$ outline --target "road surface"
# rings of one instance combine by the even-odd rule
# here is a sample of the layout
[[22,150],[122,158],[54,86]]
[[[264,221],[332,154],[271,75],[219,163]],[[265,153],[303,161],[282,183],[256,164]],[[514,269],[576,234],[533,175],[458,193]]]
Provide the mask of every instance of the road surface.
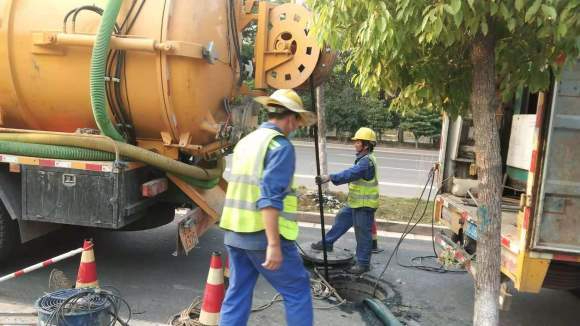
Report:
[[[173,223],[157,229],[134,232],[94,232],[96,261],[100,284],[117,287],[131,305],[136,319],[157,323],[165,322],[171,315],[187,307],[194,297],[201,296],[205,284],[211,252],[215,250],[223,250],[223,233],[217,228],[211,228],[188,257],[173,257],[175,224]],[[385,274],[384,279],[401,297],[400,305],[422,325],[472,325],[473,283],[467,274],[439,274],[404,268],[393,262]],[[502,313],[502,325],[510,326],[555,325],[577,325],[580,300],[566,292],[546,290],[537,295],[523,294],[514,296],[511,312]],[[29,243],[10,262],[0,264],[0,275],[5,274],[72,249],[81,245],[83,234],[60,231],[49,236]],[[30,305],[48,290],[50,268],[28,274],[18,279],[0,283],[0,326],[3,303],[14,303]],[[365,325],[364,320],[358,312],[346,309],[338,310],[315,310],[316,325]],[[266,310],[252,315],[250,325],[284,325],[282,304],[278,303]],[[411,257],[431,254],[431,241],[406,240],[401,249],[401,262],[407,262]],[[397,239],[381,237],[378,245],[386,250],[373,258],[372,274],[377,275],[383,268],[387,257]],[[275,294],[273,289],[261,279],[255,291],[254,305],[266,304]],[[73,278],[77,271],[79,257],[52,265]],[[299,241],[305,245],[319,239],[320,229],[302,227]],[[354,248],[354,234],[349,233],[336,245],[348,248]],[[315,302],[319,306],[327,306],[327,302]]]
[[[380,147],[375,150],[375,154],[379,168],[379,181],[381,194],[386,196],[412,198],[418,197],[424,186],[430,169],[437,160],[439,152],[431,150],[418,150]],[[297,157],[297,164],[295,176],[298,185],[315,188],[314,179],[316,172],[314,144],[296,140],[295,145]],[[353,165],[355,154],[352,145],[329,144],[327,148],[328,168],[330,173],[336,173]],[[331,190],[347,191],[347,185],[337,186],[331,185]],[[231,167],[231,154],[228,158],[228,167]],[[225,173],[226,180],[229,175],[229,168]]]

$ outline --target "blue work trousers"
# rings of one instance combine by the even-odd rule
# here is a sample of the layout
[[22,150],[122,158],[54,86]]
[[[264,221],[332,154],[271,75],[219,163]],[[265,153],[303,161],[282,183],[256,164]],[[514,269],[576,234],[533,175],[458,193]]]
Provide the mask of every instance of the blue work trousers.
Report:
[[283,241],[282,245],[283,263],[277,271],[271,271],[264,268],[260,265],[265,261],[266,250],[246,250],[235,247],[226,246],[229,257],[230,275],[230,281],[220,313],[220,326],[234,326],[247,325],[251,309],[254,288],[259,275],[263,276],[281,295],[284,301],[286,320],[287,325],[296,326],[313,326],[313,309],[309,275],[305,268],[294,243],[290,241]]
[[358,208],[352,208],[347,206],[342,208],[337,214],[333,225],[326,235],[326,243],[332,245],[353,226],[354,226],[357,245],[356,250],[356,254],[357,264],[365,266],[370,266],[372,247],[372,225],[374,221],[374,217],[375,209],[366,207]]

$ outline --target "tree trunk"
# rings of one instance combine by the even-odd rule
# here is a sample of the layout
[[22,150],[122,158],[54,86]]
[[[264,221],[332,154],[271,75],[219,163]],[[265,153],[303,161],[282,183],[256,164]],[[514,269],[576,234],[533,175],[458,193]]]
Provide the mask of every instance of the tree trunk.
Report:
[[[318,132],[320,164],[321,174],[324,175],[328,174],[327,152],[326,149],[326,133],[327,133],[325,117],[324,90],[323,86],[316,87],[316,99],[318,126]],[[323,193],[326,193],[329,188],[329,184],[325,182],[322,186]]]
[[490,33],[486,36],[480,35],[474,40],[470,51],[470,55],[473,72],[470,106],[473,113],[479,184],[479,205],[477,213],[478,222],[477,269],[475,280],[475,299],[473,324],[479,326],[494,326],[499,325],[499,317],[498,302],[500,286],[500,245],[501,223],[501,195],[502,173],[499,135],[495,117],[496,102],[495,79],[495,39],[493,33],[493,28],[490,24]]
[[404,143],[404,132],[403,128],[400,128],[400,126],[397,130],[397,138],[399,143]]

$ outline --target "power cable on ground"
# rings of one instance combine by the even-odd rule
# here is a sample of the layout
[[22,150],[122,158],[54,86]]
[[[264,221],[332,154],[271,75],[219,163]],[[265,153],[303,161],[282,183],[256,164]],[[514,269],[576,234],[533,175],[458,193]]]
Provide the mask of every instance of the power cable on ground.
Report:
[[[431,194],[435,176],[436,168],[431,168],[429,172],[427,180],[417,201],[409,219],[401,235],[389,257],[386,264],[375,283],[373,291],[373,296],[375,293],[379,283],[390,264],[394,256],[396,256],[397,264],[402,267],[418,269],[429,272],[444,273],[463,273],[467,271],[463,270],[456,270],[448,269],[440,263],[438,267],[426,265],[422,263],[425,259],[438,259],[438,255],[435,248],[434,231],[434,222],[432,217],[431,224],[431,233],[432,247],[434,255],[424,256],[419,256],[411,258],[411,262],[419,261],[422,262],[411,265],[404,265],[399,262],[398,252],[401,245],[407,236],[419,223],[423,218],[427,210],[431,198]],[[417,220],[411,227],[411,224],[428,185],[429,187],[428,197],[420,217]],[[434,198],[441,192],[441,186],[435,194]]]

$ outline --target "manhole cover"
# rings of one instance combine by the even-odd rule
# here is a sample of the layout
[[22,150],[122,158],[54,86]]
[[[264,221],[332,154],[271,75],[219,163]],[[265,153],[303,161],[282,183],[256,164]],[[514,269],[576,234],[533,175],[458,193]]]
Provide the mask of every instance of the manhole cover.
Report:
[[[332,266],[343,265],[347,265],[352,264],[354,258],[354,254],[350,250],[334,246],[334,250],[331,252],[327,252],[327,259],[328,265]],[[305,244],[301,244],[301,254],[303,259],[308,262],[314,264],[319,265],[324,263],[323,251],[315,250],[310,248],[310,243]]]

